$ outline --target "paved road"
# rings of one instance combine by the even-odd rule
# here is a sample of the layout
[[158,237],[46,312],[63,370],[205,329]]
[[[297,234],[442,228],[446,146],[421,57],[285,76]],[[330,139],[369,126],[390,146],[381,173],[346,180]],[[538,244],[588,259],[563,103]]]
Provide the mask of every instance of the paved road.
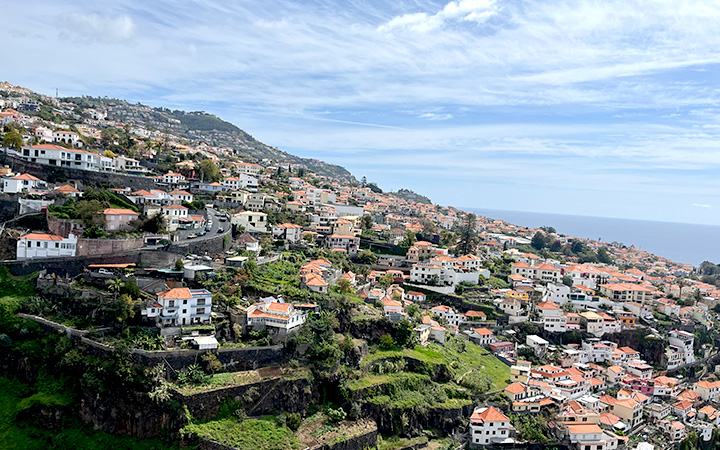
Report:
[[[186,239],[189,234],[199,234],[200,229],[192,230],[178,230],[176,233],[180,236],[180,240],[175,243],[194,242],[198,242],[210,239],[218,235],[227,235],[231,230],[231,225],[229,219],[222,223],[220,220],[221,216],[227,218],[226,214],[211,208],[207,208],[207,212],[206,219],[212,216],[212,227],[205,235],[190,239]],[[222,233],[218,232],[220,228],[224,228]]]

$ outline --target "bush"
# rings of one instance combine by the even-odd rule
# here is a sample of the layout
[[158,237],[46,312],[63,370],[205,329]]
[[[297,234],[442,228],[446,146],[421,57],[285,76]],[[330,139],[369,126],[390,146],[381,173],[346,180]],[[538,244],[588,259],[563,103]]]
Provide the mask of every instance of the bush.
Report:
[[379,339],[379,347],[384,350],[391,350],[394,345],[394,341],[392,337],[388,334],[383,334]]
[[187,368],[181,370],[178,374],[178,384],[183,385],[191,384],[194,385],[198,385],[207,384],[210,380],[210,376],[205,373],[197,364],[193,364]]
[[326,410],[326,414],[330,420],[335,423],[341,422],[346,419],[347,415],[345,411],[341,408],[334,409],[329,407]]
[[286,414],[286,426],[292,430],[292,431],[296,431],[300,426],[301,422],[301,417],[299,413],[290,413]]

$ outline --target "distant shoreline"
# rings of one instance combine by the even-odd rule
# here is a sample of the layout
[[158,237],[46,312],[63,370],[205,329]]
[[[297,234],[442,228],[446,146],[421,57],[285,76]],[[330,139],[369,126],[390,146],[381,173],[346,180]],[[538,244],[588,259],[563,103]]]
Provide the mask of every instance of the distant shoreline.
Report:
[[720,262],[720,226],[624,219],[504,210],[466,207],[462,209],[484,217],[502,220],[515,225],[532,228],[538,228],[542,226],[550,226],[555,228],[559,234],[607,242],[619,242],[627,246],[633,245],[638,248],[679,263],[691,264],[697,267],[705,260],[713,262]]

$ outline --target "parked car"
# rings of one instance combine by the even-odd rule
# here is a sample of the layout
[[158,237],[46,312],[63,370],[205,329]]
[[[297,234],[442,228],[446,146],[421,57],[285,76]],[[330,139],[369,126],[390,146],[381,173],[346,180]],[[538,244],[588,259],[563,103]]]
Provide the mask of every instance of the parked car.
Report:
[[108,275],[112,275],[114,274],[110,271],[106,269],[102,268],[101,267],[98,271],[99,274]]
[[187,239],[193,239],[198,237],[198,235],[194,233],[192,233],[187,236]]
[[217,232],[220,233],[224,232],[224,229],[221,227],[220,227]]

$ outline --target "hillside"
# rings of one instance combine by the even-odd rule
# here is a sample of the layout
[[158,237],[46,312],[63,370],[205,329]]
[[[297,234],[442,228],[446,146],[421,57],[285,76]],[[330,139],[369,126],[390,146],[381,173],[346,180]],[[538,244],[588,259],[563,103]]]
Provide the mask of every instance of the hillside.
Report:
[[302,165],[319,174],[329,176],[353,184],[357,181],[350,172],[343,167],[315,159],[299,157],[263,143],[235,125],[216,116],[202,111],[187,112],[160,107],[152,107],[140,104],[132,104],[124,100],[105,97],[67,97],[55,99],[3,81],[0,85],[0,93],[9,96],[20,94],[34,98],[40,103],[40,109],[33,114],[51,121],[73,123],[88,115],[88,110],[97,109],[106,111],[108,125],[128,124],[145,130],[171,134],[186,140],[188,144],[198,144],[202,142],[212,146],[233,148],[238,156],[249,162],[256,162],[266,158],[271,161]]
[[412,202],[423,203],[428,204],[432,204],[431,199],[427,197],[408,189],[404,189],[400,188],[397,192],[389,192],[392,194],[407,201]]

